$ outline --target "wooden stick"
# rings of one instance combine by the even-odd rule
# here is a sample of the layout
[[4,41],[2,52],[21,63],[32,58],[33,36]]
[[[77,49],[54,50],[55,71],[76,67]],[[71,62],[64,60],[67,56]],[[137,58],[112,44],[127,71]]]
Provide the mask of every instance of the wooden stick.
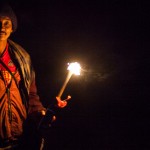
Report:
[[62,95],[67,85],[67,84],[69,81],[73,73],[70,71],[69,71],[65,80],[62,87],[59,92],[58,96],[60,99]]

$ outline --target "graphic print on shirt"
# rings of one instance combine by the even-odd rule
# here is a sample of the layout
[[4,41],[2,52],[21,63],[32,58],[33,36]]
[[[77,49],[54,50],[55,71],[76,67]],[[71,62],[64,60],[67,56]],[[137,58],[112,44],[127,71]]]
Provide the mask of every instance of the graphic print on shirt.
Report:
[[3,77],[6,87],[9,85],[12,78],[11,74],[7,71],[1,71]]
[[[16,72],[16,67],[11,59],[8,51],[8,44],[7,43],[6,49],[0,59],[1,59],[1,62],[3,62],[3,63],[0,63],[0,71],[1,71],[1,75],[2,75],[4,82],[5,82],[6,88],[10,84],[12,77],[11,74],[9,72],[8,69],[10,70],[12,73],[15,73]],[[5,66],[6,65],[8,67],[8,69]],[[4,66],[3,64],[5,64]]]

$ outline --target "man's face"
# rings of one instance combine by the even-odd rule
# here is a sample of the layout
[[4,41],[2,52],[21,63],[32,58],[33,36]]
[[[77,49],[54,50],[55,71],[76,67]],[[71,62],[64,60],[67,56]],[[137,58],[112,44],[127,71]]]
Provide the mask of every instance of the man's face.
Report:
[[12,23],[10,19],[11,18],[5,17],[1,16],[3,17],[0,16],[0,41],[4,41],[8,39],[13,30],[12,29]]

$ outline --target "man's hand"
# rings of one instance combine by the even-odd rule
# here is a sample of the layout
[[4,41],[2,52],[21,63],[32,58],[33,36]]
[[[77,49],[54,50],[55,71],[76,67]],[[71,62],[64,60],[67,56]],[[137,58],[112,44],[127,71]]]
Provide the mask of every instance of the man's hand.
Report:
[[[45,116],[46,114],[46,110],[42,110],[41,112],[42,116]],[[50,122],[54,122],[56,120],[56,116],[54,115],[53,114],[52,121]]]
[[57,103],[57,107],[62,108],[63,108],[67,105],[67,101],[71,99],[71,96],[68,96],[67,99],[63,100],[62,101],[60,97],[56,97]]

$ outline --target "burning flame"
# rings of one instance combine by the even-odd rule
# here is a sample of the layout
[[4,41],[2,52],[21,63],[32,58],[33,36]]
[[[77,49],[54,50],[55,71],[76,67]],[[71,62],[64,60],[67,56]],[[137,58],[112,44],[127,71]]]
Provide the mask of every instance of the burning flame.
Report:
[[80,73],[81,67],[79,63],[75,62],[73,63],[68,63],[69,67],[68,65],[67,71],[68,70],[72,73],[76,75],[80,75]]

